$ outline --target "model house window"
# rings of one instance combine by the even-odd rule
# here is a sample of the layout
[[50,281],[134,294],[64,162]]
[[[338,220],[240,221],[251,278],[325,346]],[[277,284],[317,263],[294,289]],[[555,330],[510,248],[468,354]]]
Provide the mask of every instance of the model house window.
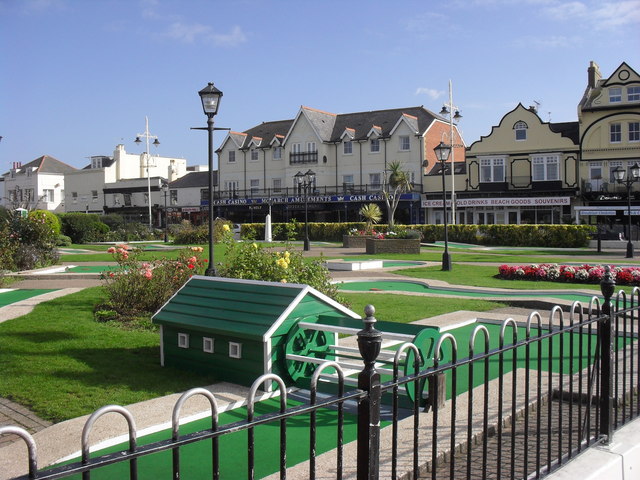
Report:
[[375,188],[379,188],[381,184],[381,177],[380,173],[372,173],[370,174],[369,175],[369,183],[371,187]]
[[240,359],[242,356],[242,344],[240,343],[233,342],[229,342],[229,357],[232,358]]
[[92,190],[92,202],[95,203],[98,201],[98,191],[96,190]]
[[170,190],[170,204],[172,205],[176,205],[178,202],[178,191],[176,190]]
[[636,86],[632,87],[628,87],[627,92],[627,100],[631,102],[632,101],[640,101],[640,87]]
[[75,204],[77,203],[78,198],[78,194],[77,192],[73,192],[71,193],[72,199],[72,203]]
[[[379,152],[380,150],[380,140],[378,139],[372,139],[370,143],[370,152],[375,153]],[[408,142],[407,143],[407,150],[409,149]],[[408,141],[408,137],[406,137],[407,139]]]
[[622,136],[621,125],[620,123],[614,123],[610,124],[610,143],[620,143],[621,141]]
[[274,178],[273,180],[272,178],[272,183],[273,191],[278,193],[282,191],[282,180],[279,178]]
[[307,142],[307,152],[315,152],[316,150],[316,143],[314,142]]
[[183,333],[178,333],[178,347],[186,349],[189,348],[189,334]]
[[480,171],[481,177],[481,181],[486,183],[491,182],[504,182],[504,159],[500,158],[495,158],[493,159],[481,159],[481,166]]
[[256,149],[252,149],[251,152],[250,157],[251,161],[258,161],[259,157],[258,156],[258,150]]
[[624,162],[620,161],[609,161],[609,182],[612,183],[616,183],[616,178],[614,172],[618,167],[622,167]]
[[278,147],[275,147],[273,151],[273,160],[280,160],[282,157],[282,147]]
[[54,190],[50,189],[46,189],[43,191],[44,199],[47,202],[53,202],[54,200]]
[[629,122],[628,127],[629,131],[628,134],[629,142],[636,142],[640,141],[640,122]]
[[528,127],[526,123],[522,121],[518,121],[514,126],[515,133],[515,137],[516,141],[523,141],[527,139],[527,131]]
[[610,103],[614,103],[621,102],[622,100],[622,88],[620,87],[614,87],[609,89],[609,99]]
[[410,151],[410,141],[409,136],[399,136],[399,147],[400,151]]
[[541,156],[533,157],[532,164],[532,176],[533,181],[553,181],[559,179],[559,164],[557,156],[553,155],[554,156]]
[[209,337],[203,337],[203,352],[206,353],[214,353],[214,339]]
[[236,160],[236,153],[234,150],[230,150],[228,153],[228,162],[230,163],[234,163]]
[[346,155],[351,155],[353,152],[353,144],[351,141],[347,141],[343,143],[343,153]]
[[123,196],[124,205],[127,206],[131,206],[132,202],[131,201],[131,194],[127,193],[124,193]]

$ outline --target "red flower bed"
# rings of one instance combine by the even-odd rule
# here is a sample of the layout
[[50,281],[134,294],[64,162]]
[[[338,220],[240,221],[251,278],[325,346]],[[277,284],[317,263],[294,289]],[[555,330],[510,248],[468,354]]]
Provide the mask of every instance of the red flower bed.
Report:
[[[601,281],[605,271],[605,266],[601,265],[589,265],[587,264],[579,266],[548,264],[534,264],[515,266],[502,265],[497,269],[499,270],[498,277],[510,280],[532,280],[595,284]],[[617,285],[640,285],[640,267],[618,267],[611,265],[610,267],[612,276]]]

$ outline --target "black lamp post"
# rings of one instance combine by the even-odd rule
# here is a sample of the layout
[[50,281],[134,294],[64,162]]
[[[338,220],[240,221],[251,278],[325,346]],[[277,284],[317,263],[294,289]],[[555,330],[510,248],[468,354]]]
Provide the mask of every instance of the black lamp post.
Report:
[[163,193],[164,197],[164,243],[168,243],[168,223],[167,200],[167,196],[169,189],[168,183],[164,183],[161,188],[162,188]]
[[209,258],[208,267],[205,271],[205,276],[216,276],[214,257],[214,237],[213,233],[214,229],[213,208],[213,157],[214,151],[213,144],[214,116],[218,113],[219,103],[223,93],[215,87],[213,83],[209,82],[207,86],[198,92],[201,99],[204,112],[207,117],[208,143],[208,168],[209,172],[208,191],[209,252]]
[[299,171],[294,177],[294,181],[295,180],[299,188],[303,189],[304,193],[305,215],[305,229],[304,242],[303,251],[310,251],[310,246],[308,230],[308,194],[309,190],[312,186],[315,180],[315,173],[311,170],[309,170],[304,174]]
[[446,145],[441,141],[439,145],[433,148],[437,158],[441,163],[442,185],[443,216],[444,228],[444,241],[445,247],[442,258],[442,266],[441,270],[446,271],[451,271],[451,258],[448,249],[448,237],[447,214],[446,197],[445,174],[445,170],[446,162],[451,151],[451,145]]
[[626,170],[619,166],[613,172],[616,182],[625,186],[627,191],[627,201],[628,239],[626,253],[626,258],[634,258],[634,249],[631,237],[631,189],[633,184],[640,179],[640,165],[636,162],[630,169],[631,175],[625,179]]

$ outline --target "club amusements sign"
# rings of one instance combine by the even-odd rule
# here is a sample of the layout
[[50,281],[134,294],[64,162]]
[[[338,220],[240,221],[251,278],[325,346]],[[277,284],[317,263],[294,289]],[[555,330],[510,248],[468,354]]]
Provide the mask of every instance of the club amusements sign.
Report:
[[[498,197],[494,198],[474,198],[456,199],[456,207],[517,207],[519,206],[534,207],[555,206],[570,205],[570,197],[517,197],[505,198]],[[443,200],[429,200],[423,199],[420,205],[424,208],[442,208]],[[448,207],[451,202],[447,200]]]
[[[298,196],[280,197],[269,197],[214,199],[213,206],[236,206],[255,205],[296,204],[305,202],[305,198],[302,194]],[[376,194],[338,195],[309,195],[307,199],[308,203],[333,203],[356,202],[375,202],[384,201],[384,196],[380,193]],[[411,193],[405,193],[400,196],[400,201],[416,201],[420,198],[419,194]],[[201,206],[208,206],[208,200],[201,200]]]

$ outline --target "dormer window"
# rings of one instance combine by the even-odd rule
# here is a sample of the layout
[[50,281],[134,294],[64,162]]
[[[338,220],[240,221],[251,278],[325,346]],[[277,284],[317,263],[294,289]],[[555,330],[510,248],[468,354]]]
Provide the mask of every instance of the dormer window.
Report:
[[258,150],[256,149],[252,149],[251,152],[251,161],[258,161]]
[[353,145],[351,141],[347,141],[343,143],[343,153],[346,155],[351,155],[353,152]]
[[370,150],[372,153],[376,153],[380,151],[380,140],[378,139],[372,139],[370,143]]
[[612,87],[614,88],[609,88],[609,102],[612,103],[617,103],[622,101],[622,88],[620,87]]
[[273,160],[278,160],[282,159],[282,147],[278,146],[274,148],[273,153]]
[[514,126],[515,133],[515,137],[516,141],[523,141],[527,139],[527,131],[528,127],[526,123],[522,121],[518,121]]

